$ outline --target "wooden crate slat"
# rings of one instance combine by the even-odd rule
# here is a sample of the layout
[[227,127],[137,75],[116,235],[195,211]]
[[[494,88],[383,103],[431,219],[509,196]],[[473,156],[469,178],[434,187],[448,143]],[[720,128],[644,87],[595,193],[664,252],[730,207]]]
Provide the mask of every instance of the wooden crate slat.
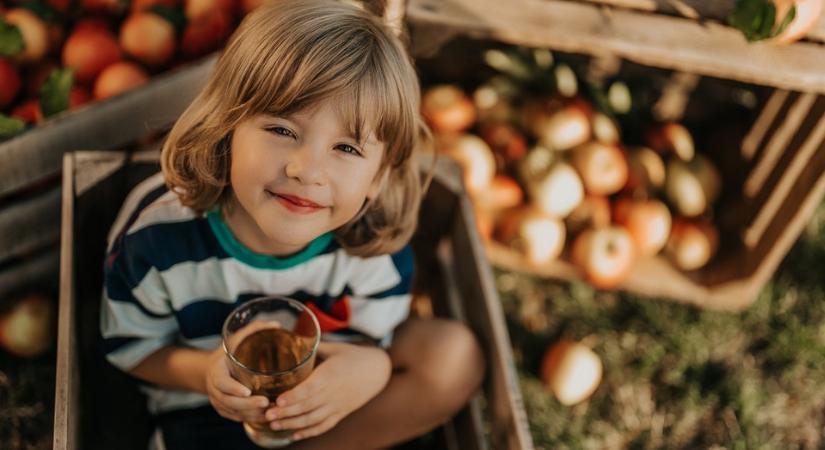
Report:
[[[729,14],[734,10],[735,0],[608,0],[586,0],[592,3],[636,9],[645,11],[679,15],[692,19],[710,19],[719,21],[724,23]],[[809,32],[807,38],[821,41],[825,41],[825,15],[823,15]]]
[[817,94],[803,93],[795,100],[788,113],[782,120],[780,125],[769,138],[764,149],[759,155],[759,159],[746,178],[743,188],[743,194],[746,199],[754,198],[760,191],[766,187],[766,181],[775,168],[780,158],[789,146],[791,140],[796,134],[800,126],[809,114],[813,105],[817,98]]
[[501,305],[479,236],[475,231],[476,227],[471,204],[466,196],[462,196],[460,201],[449,244],[454,247],[451,253],[464,256],[468,260],[456,260],[452,261],[459,291],[467,304],[465,310],[469,324],[486,343],[488,359],[493,357],[496,361],[487,361],[491,369],[487,383],[490,390],[488,397],[488,410],[492,417],[491,442],[492,448],[514,450],[531,450],[533,445],[516,375],[508,332]]
[[717,23],[702,23],[692,20],[614,8],[606,8],[587,3],[556,0],[513,0],[505,7],[493,0],[411,0],[406,14],[411,24],[436,25],[454,28],[474,37],[491,38],[511,43],[547,47],[569,52],[591,54],[610,52],[642,64],[796,90],[825,92],[825,47],[816,43],[802,42],[783,47],[763,43],[749,44],[737,30]]
[[15,203],[0,210],[0,261],[23,255],[50,243],[56,243],[60,235],[60,212],[61,190],[59,185],[30,199]]
[[79,365],[77,351],[75,304],[73,214],[74,206],[74,155],[69,152],[64,159],[63,171],[66,175],[64,178],[62,196],[62,234],[60,262],[60,285],[58,331],[58,346],[57,350],[53,446],[54,450],[77,450],[79,427]]
[[[825,96],[819,96],[816,106],[807,117],[806,125],[788,146],[787,163],[779,166],[773,173],[772,180],[765,183],[766,188],[756,202],[760,206],[756,215],[744,232],[743,240],[748,247],[755,247],[762,238],[770,223],[776,220],[779,211],[783,204],[787,202],[790,197],[792,188],[798,185],[799,180],[806,168],[816,164],[814,159],[815,152],[825,144]],[[825,172],[825,167],[819,168]]]
[[50,280],[57,280],[60,253],[59,248],[55,248],[46,250],[0,272],[0,302],[20,288],[28,286],[35,286],[52,287],[47,286]]
[[112,99],[90,105],[80,110],[68,112],[18,136],[0,144],[0,196],[25,186],[31,182],[59,172],[61,168],[63,153],[72,150],[102,150],[116,147],[130,143],[152,132],[166,128],[177,118],[190,103],[204,83],[216,60],[214,55],[180,70],[158,76],[145,86]]
[[741,152],[744,159],[748,161],[752,160],[755,156],[760,145],[763,141],[773,123],[777,120],[780,111],[786,103],[790,92],[782,89],[776,89],[772,94],[762,109],[747,135],[744,137],[741,148]]

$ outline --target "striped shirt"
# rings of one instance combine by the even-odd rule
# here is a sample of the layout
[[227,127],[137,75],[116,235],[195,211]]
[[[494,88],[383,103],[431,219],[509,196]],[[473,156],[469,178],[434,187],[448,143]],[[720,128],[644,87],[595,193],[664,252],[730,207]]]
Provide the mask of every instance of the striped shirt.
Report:
[[[299,253],[281,258],[253,252],[236,239],[217,211],[200,214],[182,205],[177,195],[167,189],[160,172],[138,185],[128,196],[110,232],[104,268],[104,286],[101,321],[104,350],[109,361],[123,370],[132,369],[153,352],[165,346],[176,345],[211,351],[220,345],[222,322],[236,306],[250,299],[266,295],[288,296],[306,304],[317,314],[325,340],[346,340],[365,339],[386,343],[395,327],[407,317],[411,298],[410,292],[414,266],[413,255],[409,246],[394,254],[363,258],[350,255],[328,233],[317,238]],[[149,398],[149,410],[154,413],[203,405],[209,400],[199,393],[144,386]]]

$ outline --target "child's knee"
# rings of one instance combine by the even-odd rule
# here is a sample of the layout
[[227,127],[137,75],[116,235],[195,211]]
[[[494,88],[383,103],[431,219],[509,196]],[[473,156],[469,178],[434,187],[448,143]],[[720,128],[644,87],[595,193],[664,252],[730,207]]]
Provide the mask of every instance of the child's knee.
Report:
[[421,364],[418,369],[425,380],[433,397],[442,399],[449,409],[456,409],[461,407],[478,388],[483,380],[485,371],[485,364],[483,354],[477,338],[471,330],[464,325],[453,321],[438,320],[435,324],[428,347],[425,351],[427,356],[421,360]]

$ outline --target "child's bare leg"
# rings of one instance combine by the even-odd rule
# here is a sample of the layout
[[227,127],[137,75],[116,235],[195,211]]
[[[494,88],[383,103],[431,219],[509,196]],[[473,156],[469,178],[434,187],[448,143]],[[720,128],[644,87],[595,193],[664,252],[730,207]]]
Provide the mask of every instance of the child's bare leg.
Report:
[[289,448],[302,450],[317,449],[353,449],[364,450],[385,448],[422,434],[447,421],[461,408],[480,385],[484,374],[483,356],[474,335],[465,327],[455,322],[437,319],[428,320],[410,319],[397,330],[389,352],[393,365],[393,374],[386,388],[366,405],[343,420],[335,428],[320,436],[297,443]]

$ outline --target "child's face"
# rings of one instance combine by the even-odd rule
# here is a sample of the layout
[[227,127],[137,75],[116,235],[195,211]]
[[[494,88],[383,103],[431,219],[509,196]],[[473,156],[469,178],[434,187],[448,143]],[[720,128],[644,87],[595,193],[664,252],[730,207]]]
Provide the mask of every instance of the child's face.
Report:
[[226,221],[238,239],[254,251],[276,255],[284,255],[298,251],[320,235],[344,225],[357,214],[366,199],[374,197],[380,188],[381,183],[377,175],[385,146],[371,133],[362,145],[350,136],[341,120],[328,103],[323,103],[315,109],[301,112],[289,117],[255,116],[239,124],[233,132],[231,167],[232,206],[226,214]]

